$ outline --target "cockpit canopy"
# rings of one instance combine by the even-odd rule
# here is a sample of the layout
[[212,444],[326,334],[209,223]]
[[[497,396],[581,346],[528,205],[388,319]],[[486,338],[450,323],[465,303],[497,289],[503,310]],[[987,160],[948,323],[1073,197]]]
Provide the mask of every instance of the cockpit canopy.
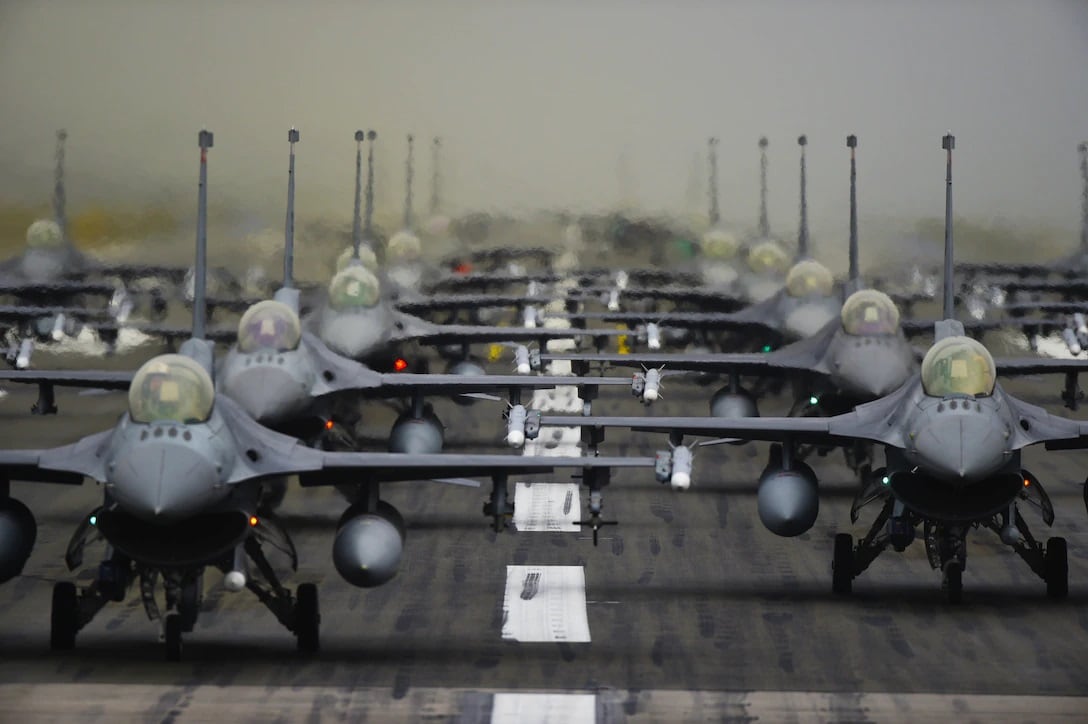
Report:
[[280,302],[272,300],[266,300],[257,303],[247,309],[239,323],[237,343],[239,351],[248,354],[262,349],[284,352],[296,349],[300,341],[301,329],[299,317],[290,307]]
[[843,329],[848,335],[891,335],[897,333],[900,315],[896,305],[885,293],[871,289],[862,289],[851,295],[842,306],[841,317]]
[[[373,272],[377,272],[378,266],[377,257],[373,250],[367,246],[361,244],[359,252],[359,261],[363,267]],[[344,270],[353,259],[353,247],[350,246],[339,255],[336,264],[336,273]]]
[[135,423],[149,423],[159,421],[172,421],[188,424],[199,424],[207,421],[211,414],[215,396],[213,383],[207,371],[196,361],[186,356],[175,354],[166,354],[154,358],[147,362],[136,372],[129,389],[129,415]]
[[934,397],[944,397],[957,394],[975,396],[993,394],[996,378],[996,369],[992,356],[982,344],[971,338],[960,335],[943,339],[934,344],[924,357],[921,368],[921,381],[925,394]]
[[332,308],[338,310],[345,310],[363,307],[369,308],[375,306],[380,298],[380,283],[377,277],[361,265],[349,265],[335,275],[329,285],[329,303]]
[[40,249],[57,247],[63,245],[63,234],[61,228],[54,220],[41,219],[33,222],[28,228],[26,235],[26,242],[28,247]]
[[789,258],[779,243],[773,240],[766,240],[756,244],[749,250],[747,259],[749,267],[753,272],[761,274],[776,272],[785,272],[789,264]]
[[407,230],[402,230],[395,233],[389,240],[387,248],[387,261],[394,263],[414,262],[420,259],[422,254],[421,242],[418,236]]
[[821,264],[813,260],[804,260],[794,265],[787,274],[786,283],[787,293],[793,297],[800,297],[812,295],[829,296],[833,289],[833,278],[829,270]]
[[710,258],[720,260],[728,260],[734,258],[738,253],[740,246],[736,236],[723,229],[712,229],[702,236],[701,247],[704,255]]

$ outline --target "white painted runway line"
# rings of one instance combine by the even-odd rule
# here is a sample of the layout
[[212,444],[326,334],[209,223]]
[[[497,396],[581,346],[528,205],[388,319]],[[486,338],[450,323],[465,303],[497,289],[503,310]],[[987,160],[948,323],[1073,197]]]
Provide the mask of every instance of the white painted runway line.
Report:
[[517,482],[515,488],[515,511],[513,522],[517,532],[577,532],[581,529],[577,525],[580,515],[580,497],[578,485],[573,483],[534,483]]
[[591,694],[515,693],[495,693],[493,699],[491,722],[497,724],[593,724],[596,720],[596,696]]
[[552,566],[508,565],[503,607],[502,639],[522,642],[553,642],[586,643],[591,641],[587,615],[584,570],[582,566]]

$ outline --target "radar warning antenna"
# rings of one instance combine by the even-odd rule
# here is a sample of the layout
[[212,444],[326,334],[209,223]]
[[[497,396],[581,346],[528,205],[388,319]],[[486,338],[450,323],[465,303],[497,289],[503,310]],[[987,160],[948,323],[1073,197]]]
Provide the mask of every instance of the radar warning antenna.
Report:
[[804,134],[797,139],[801,149],[800,164],[800,220],[798,240],[798,258],[803,259],[809,257],[809,237],[807,207],[806,166],[806,154],[807,138]]
[[709,222],[712,227],[717,226],[720,221],[718,178],[717,147],[720,140],[711,136],[708,142],[709,184]]
[[295,216],[294,206],[295,192],[295,159],[294,144],[299,141],[299,131],[293,127],[288,132],[289,152],[289,170],[287,198],[287,207],[285,225],[285,242],[283,288],[290,289],[293,285],[294,228]]
[[68,232],[66,214],[66,197],[64,180],[65,146],[67,135],[66,130],[61,129],[56,132],[54,189],[53,198],[53,205],[54,219],[61,231],[61,238],[68,242]]
[[769,140],[765,137],[761,137],[759,141],[760,155],[760,206],[759,229],[760,236],[764,238],[770,236],[767,207],[767,168],[768,164],[766,152]]

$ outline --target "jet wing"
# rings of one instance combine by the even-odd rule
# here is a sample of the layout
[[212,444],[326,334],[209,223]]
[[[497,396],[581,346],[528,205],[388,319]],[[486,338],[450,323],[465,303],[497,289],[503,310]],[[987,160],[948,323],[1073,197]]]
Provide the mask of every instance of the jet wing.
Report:
[[105,283],[74,280],[57,280],[48,282],[12,281],[0,282],[0,295],[8,295],[18,297],[65,297],[75,295],[110,297],[117,291],[119,286]]
[[495,307],[515,307],[529,305],[546,305],[554,300],[549,297],[541,297],[521,295],[495,295],[452,294],[424,296],[418,299],[399,301],[394,304],[395,309],[408,314],[417,314],[422,312],[488,308]]
[[28,384],[44,384],[67,387],[91,388],[113,390],[127,390],[135,373],[131,371],[71,370],[22,370],[0,369],[0,381]]
[[566,426],[615,427],[633,430],[754,441],[790,442],[841,445],[857,440],[865,440],[900,447],[905,446],[900,428],[892,423],[897,417],[903,395],[911,391],[913,385],[904,385],[900,390],[876,401],[859,406],[849,413],[825,418],[809,417],[759,418],[667,417],[543,416],[541,425]]
[[1014,358],[998,358],[994,360],[997,372],[1000,377],[1019,376],[1041,374],[1079,373],[1088,371],[1088,359],[1069,359],[1034,357],[1018,357]]
[[636,353],[627,354],[609,353],[541,353],[540,358],[542,363],[558,360],[564,360],[577,363],[599,364],[639,369],[657,367],[665,370],[713,373],[737,373],[745,375],[765,375],[770,376],[791,375],[803,372],[822,372],[816,368],[818,360],[809,361],[789,358],[777,359],[773,353],[730,354]]
[[18,321],[39,319],[53,317],[60,315],[81,320],[109,320],[111,315],[105,310],[94,310],[83,307],[63,306],[26,306],[0,305],[0,320],[11,321]]
[[711,312],[690,312],[674,311],[657,315],[645,312],[592,312],[548,313],[544,319],[562,319],[572,321],[592,321],[625,323],[630,326],[656,321],[662,327],[694,328],[743,331],[755,329],[777,331],[777,327],[768,319],[750,318],[739,313]]
[[217,394],[216,407],[225,420],[243,455],[239,455],[228,484],[265,476],[298,474],[303,486],[369,482],[442,479],[551,472],[556,468],[612,468],[653,467],[654,458],[602,457],[539,457],[497,454],[442,454],[422,455],[398,453],[329,452],[308,447],[296,439],[260,426],[230,399]]
[[395,322],[395,330],[391,336],[390,342],[413,341],[431,345],[500,342],[534,341],[588,337],[602,338],[619,336],[625,334],[622,330],[608,329],[580,329],[539,327],[533,328],[466,325],[444,325],[436,324],[399,312],[394,312]]
[[70,484],[81,484],[85,476],[103,482],[106,474],[104,461],[101,456],[115,430],[111,429],[85,437],[74,443],[54,448],[35,450],[0,450],[0,471],[8,480]]

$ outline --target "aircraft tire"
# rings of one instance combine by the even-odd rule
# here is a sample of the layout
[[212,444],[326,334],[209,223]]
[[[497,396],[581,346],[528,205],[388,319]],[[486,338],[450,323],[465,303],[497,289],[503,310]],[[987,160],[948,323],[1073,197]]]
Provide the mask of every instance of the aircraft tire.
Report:
[[316,585],[312,583],[299,584],[296,593],[295,616],[295,629],[298,650],[304,653],[315,653],[319,648],[319,628],[320,620],[318,594]]
[[852,590],[852,581],[854,577],[854,560],[853,537],[846,532],[835,535],[832,571],[832,591],[837,594],[849,594]]
[[58,582],[54,585],[52,598],[50,644],[51,650],[70,650],[74,648],[76,635],[78,628],[78,597],[75,585],[70,582]]
[[1061,537],[1052,537],[1047,542],[1044,557],[1044,575],[1046,583],[1048,597],[1056,600],[1065,598],[1068,594],[1068,565],[1067,544],[1065,539]]
[[182,645],[183,622],[179,613],[172,612],[167,614],[164,620],[164,633],[166,649],[166,660],[173,662],[181,661]]
[[962,603],[963,588],[962,581],[962,568],[958,560],[953,560],[946,563],[945,569],[947,595],[949,603],[955,605]]

